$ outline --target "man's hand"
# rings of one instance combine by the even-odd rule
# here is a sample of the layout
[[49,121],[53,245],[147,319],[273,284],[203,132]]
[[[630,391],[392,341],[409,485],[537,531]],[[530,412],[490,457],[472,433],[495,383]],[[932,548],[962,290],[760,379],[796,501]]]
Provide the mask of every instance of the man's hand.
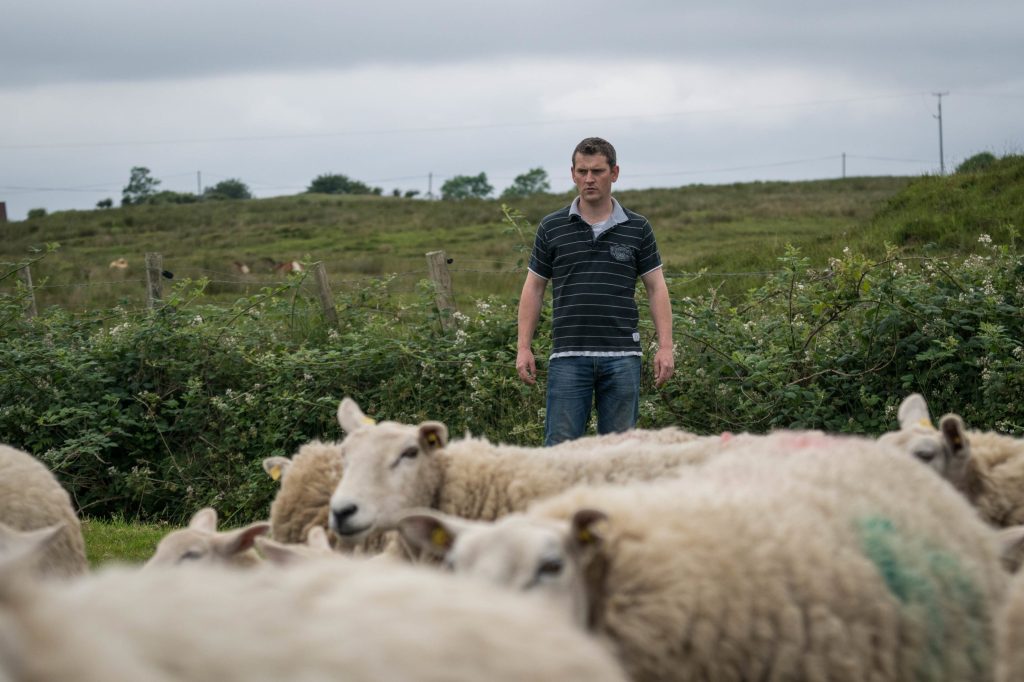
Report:
[[530,349],[522,349],[517,352],[516,367],[519,376],[524,383],[531,385],[536,384],[536,367],[534,355]]
[[661,387],[674,373],[674,362],[673,347],[670,345],[666,347],[660,347],[654,358],[654,369],[655,387]]

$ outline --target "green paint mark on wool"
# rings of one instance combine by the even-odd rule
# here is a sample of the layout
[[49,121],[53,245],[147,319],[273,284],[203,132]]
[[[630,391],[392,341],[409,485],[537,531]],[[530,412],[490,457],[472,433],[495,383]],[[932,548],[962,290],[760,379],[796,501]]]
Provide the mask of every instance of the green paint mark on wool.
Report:
[[[947,632],[967,630],[968,656],[973,670],[980,678],[988,674],[991,668],[991,637],[984,623],[988,622],[987,610],[980,593],[956,556],[933,546],[914,535],[900,532],[890,518],[872,515],[856,521],[865,554],[876,567],[891,593],[900,601],[904,608],[924,623],[927,653],[918,664],[917,677],[922,680],[946,679],[947,656],[959,653],[946,649]],[[946,603],[957,605],[970,616],[969,622],[946,622],[953,611],[945,608]]]

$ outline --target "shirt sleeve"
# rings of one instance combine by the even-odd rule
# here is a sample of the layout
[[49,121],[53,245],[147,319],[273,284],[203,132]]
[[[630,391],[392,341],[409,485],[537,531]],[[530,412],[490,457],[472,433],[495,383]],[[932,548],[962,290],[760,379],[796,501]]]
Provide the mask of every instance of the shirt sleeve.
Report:
[[638,261],[638,272],[640,276],[652,271],[662,266],[660,255],[654,235],[653,230],[649,222],[645,221],[643,228],[643,234]]
[[553,260],[551,256],[547,239],[543,223],[538,228],[533,249],[528,267],[530,271],[546,280],[550,280],[552,275],[552,265]]

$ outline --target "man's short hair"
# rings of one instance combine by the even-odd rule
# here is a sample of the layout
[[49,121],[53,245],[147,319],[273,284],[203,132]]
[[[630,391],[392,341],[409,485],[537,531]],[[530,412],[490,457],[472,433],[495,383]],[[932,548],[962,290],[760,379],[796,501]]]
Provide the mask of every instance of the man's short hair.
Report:
[[577,154],[586,155],[604,155],[609,163],[609,167],[613,167],[617,164],[615,148],[607,141],[598,137],[589,137],[582,140],[575,148],[572,157],[572,167],[575,168],[575,157]]

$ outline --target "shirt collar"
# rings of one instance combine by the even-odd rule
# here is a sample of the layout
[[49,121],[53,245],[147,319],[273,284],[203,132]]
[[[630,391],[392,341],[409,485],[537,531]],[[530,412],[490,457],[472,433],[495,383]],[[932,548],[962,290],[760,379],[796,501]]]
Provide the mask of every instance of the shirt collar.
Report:
[[[628,217],[624,210],[616,199],[612,196],[613,210],[609,220],[605,222],[613,225],[623,223],[628,221]],[[579,209],[580,199],[578,195],[573,201],[569,209],[569,214],[574,215],[582,219],[582,215]]]

